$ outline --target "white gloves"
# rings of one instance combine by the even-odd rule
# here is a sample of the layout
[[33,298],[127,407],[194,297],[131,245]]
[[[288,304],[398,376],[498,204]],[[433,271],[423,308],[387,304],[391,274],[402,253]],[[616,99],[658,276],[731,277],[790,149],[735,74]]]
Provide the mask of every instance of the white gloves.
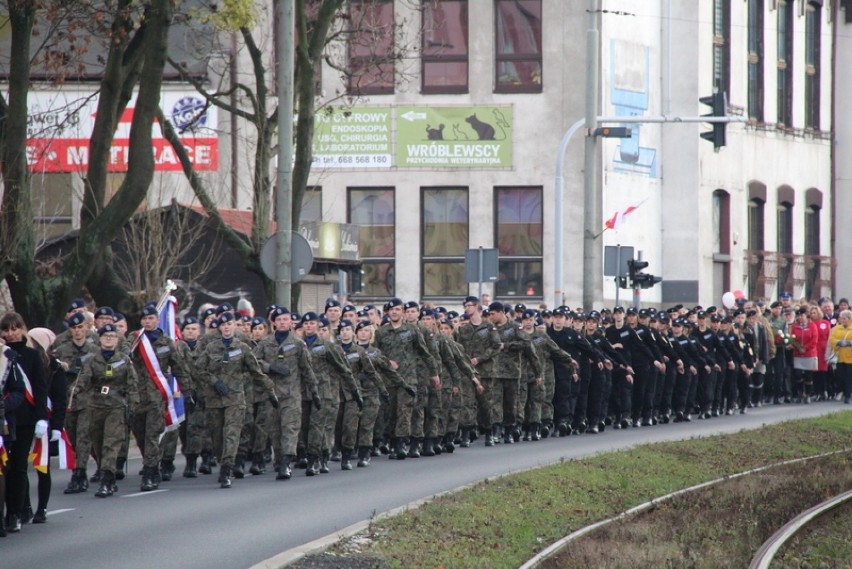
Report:
[[55,442],[60,440],[61,436],[61,432],[60,430],[52,429],[51,432],[50,442]]
[[35,437],[40,438],[44,437],[47,433],[48,427],[48,422],[45,420],[38,420],[35,425]]

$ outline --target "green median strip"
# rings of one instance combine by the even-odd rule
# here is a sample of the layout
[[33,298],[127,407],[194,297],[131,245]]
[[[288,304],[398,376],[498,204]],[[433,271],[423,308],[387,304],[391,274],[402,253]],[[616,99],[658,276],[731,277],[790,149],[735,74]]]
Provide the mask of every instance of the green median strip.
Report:
[[540,550],[571,532],[662,495],[705,481],[785,460],[847,448],[852,440],[852,412],[843,412],[814,419],[794,421],[729,435],[641,446],[630,450],[609,453],[486,481],[459,492],[439,497],[421,507],[391,518],[375,521],[366,532],[336,544],[324,556],[310,556],[295,566],[303,568],[331,566],[318,557],[332,557],[335,567],[403,567],[483,568],[518,567]]

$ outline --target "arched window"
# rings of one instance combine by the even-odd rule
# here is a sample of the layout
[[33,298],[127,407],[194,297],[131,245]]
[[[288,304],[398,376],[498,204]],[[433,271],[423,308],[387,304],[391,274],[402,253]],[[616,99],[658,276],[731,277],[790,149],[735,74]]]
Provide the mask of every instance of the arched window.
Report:
[[730,195],[726,190],[718,189],[713,194],[714,262],[714,297],[719,297],[731,288],[730,270],[731,236],[730,207]]
[[765,249],[764,227],[766,194],[766,185],[760,182],[754,181],[749,183],[748,222],[748,296],[753,298],[764,295],[764,284],[763,273]]
[[795,200],[794,190],[788,186],[783,186],[778,189],[777,224],[777,241],[776,248],[779,257],[777,291],[779,295],[783,292],[792,292],[793,284],[792,280],[793,274],[793,211]]
[[820,234],[821,228],[822,192],[814,187],[806,191],[806,202],[804,226],[805,230],[805,240],[806,270],[805,293],[806,298],[817,298],[822,295],[821,286],[821,265],[822,267]]

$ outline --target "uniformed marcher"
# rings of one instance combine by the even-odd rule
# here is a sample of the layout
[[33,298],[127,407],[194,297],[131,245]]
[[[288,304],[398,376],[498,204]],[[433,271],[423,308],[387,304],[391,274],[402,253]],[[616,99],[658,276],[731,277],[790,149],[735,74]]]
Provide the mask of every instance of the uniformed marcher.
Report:
[[274,408],[278,406],[274,383],[262,371],[257,359],[248,345],[234,337],[236,324],[234,314],[227,312],[220,316],[218,328],[221,336],[221,340],[208,342],[202,354],[198,356],[197,364],[202,381],[211,388],[212,393],[206,401],[207,425],[211,435],[214,453],[219,459],[221,464],[218,482],[222,488],[231,488],[230,475],[237,453],[246,404],[245,400],[246,384],[252,381],[261,385]]
[[[334,433],[342,451],[341,470],[352,470],[351,460],[355,454],[355,449],[358,442],[359,423],[365,408],[370,415],[377,414],[380,400],[389,401],[389,395],[385,386],[366,352],[355,341],[355,329],[352,321],[344,318],[340,322],[338,333],[339,344],[351,369],[353,375],[358,381],[359,394],[346,402],[345,395],[341,389],[340,422],[340,429]],[[344,310],[344,314],[351,311]]]
[[[177,432],[182,444],[182,451],[186,461],[183,477],[194,478],[198,475],[197,462],[201,452],[206,431],[204,406],[205,397],[202,383],[197,379],[198,375],[196,360],[199,354],[198,343],[201,333],[200,321],[193,317],[186,317],[182,323],[182,339],[176,342],[177,349],[192,380],[192,388],[185,396],[186,419],[181,424]],[[164,461],[175,458],[177,439],[174,439],[174,446],[166,448],[167,437],[171,436],[172,431],[163,436]]]
[[116,350],[119,339],[119,334],[114,324],[107,324],[98,330],[100,338],[100,349],[85,362],[78,376],[72,395],[76,398],[84,397],[87,401],[90,423],[90,435],[95,455],[100,458],[102,474],[100,486],[94,496],[102,498],[112,496],[117,490],[115,474],[115,467],[118,453],[127,434],[127,424],[139,402],[137,379],[136,371],[129,357]]

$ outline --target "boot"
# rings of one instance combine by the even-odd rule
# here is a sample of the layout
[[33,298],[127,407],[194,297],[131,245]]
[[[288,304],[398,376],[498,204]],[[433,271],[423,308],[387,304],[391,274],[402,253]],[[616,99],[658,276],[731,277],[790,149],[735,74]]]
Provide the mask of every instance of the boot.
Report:
[[541,425],[538,423],[534,423],[530,425],[530,441],[537,441],[541,440]]
[[379,452],[386,455],[391,453],[393,446],[393,442],[385,438],[383,438],[379,445]]
[[263,453],[254,453],[252,457],[252,464],[249,471],[252,475],[258,475],[262,474],[265,470],[265,462],[263,459]]
[[532,440],[532,426],[528,424],[527,423],[524,427],[523,431],[523,435],[521,440],[525,442],[528,442]]
[[540,432],[541,438],[544,439],[548,438],[552,430],[552,425],[548,422],[541,425]]
[[359,459],[357,465],[359,467],[365,467],[369,466],[371,457],[371,447],[367,446],[361,446],[358,450],[358,457]]
[[198,472],[202,474],[212,474],[212,466],[211,462],[212,458],[210,451],[201,451],[201,464],[198,468]]
[[390,457],[394,457],[398,460],[403,460],[407,457],[405,447],[405,437],[397,437],[395,443],[393,453]]
[[160,473],[162,481],[171,481],[172,477],[175,470],[174,461],[170,459],[165,461],[165,459],[160,461]]
[[341,453],[341,470],[348,471],[353,469],[351,462],[352,453],[353,453],[352,449],[348,449],[344,448]]
[[193,454],[187,454],[186,457],[186,464],[185,468],[183,472],[183,477],[188,478],[196,478],[198,474],[197,469],[197,455]]
[[330,458],[330,451],[326,450],[327,451],[323,451],[320,461],[320,468],[319,473],[329,473],[330,471],[328,462]]
[[411,437],[409,443],[409,447],[407,455],[408,458],[418,458],[421,456],[420,451],[420,446],[422,442],[423,438],[417,438]]
[[468,426],[462,429],[461,439],[459,446],[463,448],[469,448],[471,444],[470,433],[471,430]]
[[432,449],[435,454],[436,455],[440,455],[443,451],[441,443],[441,438],[439,437],[434,437],[432,440]]
[[491,432],[491,437],[494,444],[500,444],[502,441],[502,431],[501,426],[498,422],[492,425]]
[[125,469],[127,457],[119,456],[116,461],[115,480],[123,480],[125,477]]
[[342,454],[341,450],[334,450],[330,457],[330,461],[337,462],[341,462],[342,458]]
[[239,479],[244,478],[245,471],[244,470],[245,460],[245,456],[238,454],[235,459],[235,463],[232,471],[234,478]]
[[101,482],[102,472],[100,468],[99,467],[89,480],[89,482],[96,483]]
[[218,481],[220,484],[220,488],[226,489],[227,488],[231,488],[231,482],[230,477],[231,471],[231,467],[224,465],[220,466],[220,471]]
[[96,497],[103,498],[111,496],[114,494],[115,478],[114,473],[106,471],[102,474],[100,486],[95,495]]
[[319,458],[320,457],[308,455],[306,458],[307,463],[306,472],[306,476],[314,476],[319,474],[320,463]]
[[291,478],[292,474],[291,466],[292,456],[286,455],[282,457],[281,461],[278,466],[276,480],[286,480]]
[[[71,479],[67,487],[63,492],[66,494],[74,494],[83,492],[80,482],[80,469],[74,469],[72,473]],[[85,472],[84,474],[81,476],[85,476]]]
[[432,457],[436,455],[435,448],[434,449],[435,444],[433,438],[428,437],[424,439],[422,452],[422,456],[427,457]]
[[443,447],[444,452],[453,453],[455,449],[454,436],[448,433],[445,437]]
[[143,471],[142,478],[140,486],[140,490],[143,492],[152,491],[157,489],[157,486],[154,481],[154,473],[155,467],[143,467]]
[[308,459],[305,453],[305,449],[300,446],[297,450],[297,457],[296,468],[302,469],[306,469],[308,466]]

